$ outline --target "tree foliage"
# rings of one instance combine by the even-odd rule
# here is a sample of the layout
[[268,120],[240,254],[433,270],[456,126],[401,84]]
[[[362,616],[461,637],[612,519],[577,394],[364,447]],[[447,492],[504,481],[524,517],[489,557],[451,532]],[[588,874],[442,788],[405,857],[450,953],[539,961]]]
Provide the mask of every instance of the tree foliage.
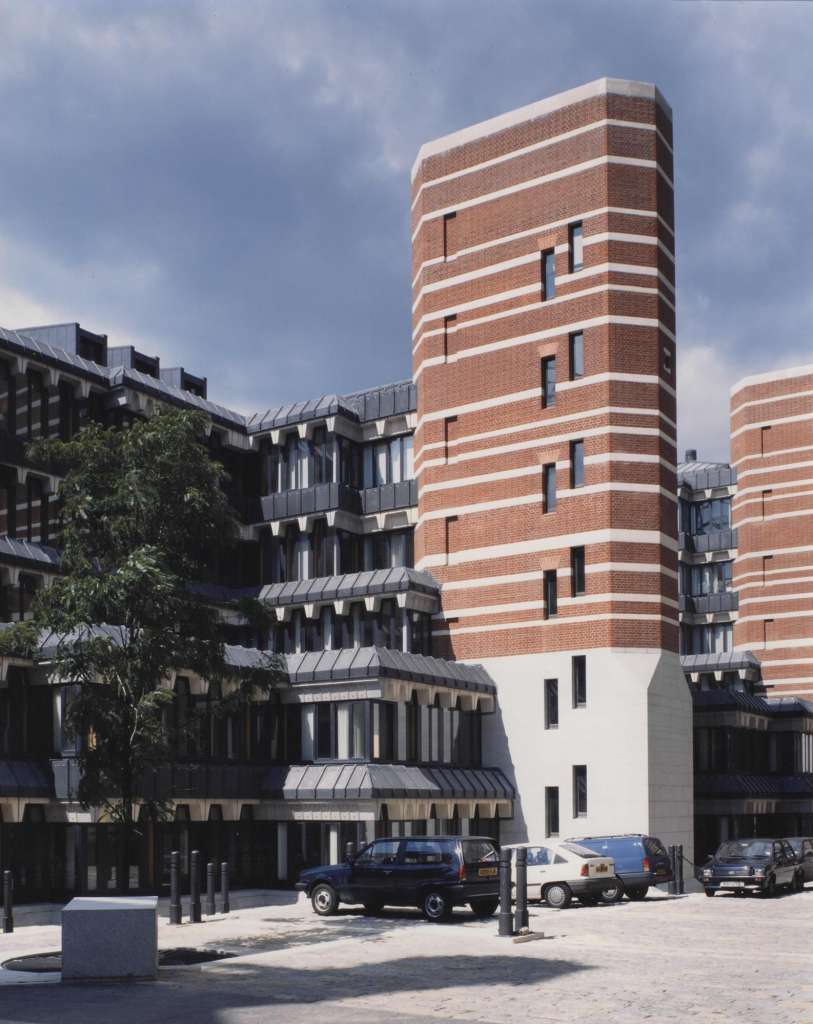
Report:
[[[130,827],[144,772],[173,760],[173,731],[167,728],[173,696],[166,684],[174,673],[195,674],[207,681],[210,693],[223,694],[209,712],[223,715],[250,701],[261,690],[271,689],[281,677],[280,667],[270,655],[259,656],[256,667],[236,671],[228,666],[217,610],[196,596],[188,582],[204,580],[213,557],[235,540],[236,528],[223,488],[225,474],[203,442],[208,420],[198,412],[169,412],[120,430],[91,424],[70,441],[44,440],[30,446],[29,455],[39,465],[60,465],[65,476],[60,490],[62,573],[36,596],[33,621],[6,631],[0,647],[4,653],[31,651],[38,641],[56,679],[72,685],[65,723],[79,739],[79,799],[83,805],[103,807],[109,819]],[[166,809],[159,805],[151,809],[160,816]]]

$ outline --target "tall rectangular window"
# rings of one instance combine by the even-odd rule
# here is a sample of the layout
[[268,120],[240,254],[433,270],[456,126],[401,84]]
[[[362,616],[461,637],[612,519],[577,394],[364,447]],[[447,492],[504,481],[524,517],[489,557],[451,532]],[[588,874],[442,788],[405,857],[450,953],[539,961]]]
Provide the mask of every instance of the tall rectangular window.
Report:
[[573,765],[573,814],[574,818],[587,816],[587,769],[585,765]]
[[556,464],[548,464],[543,467],[544,506],[542,511],[545,513],[552,512],[556,506]]
[[559,791],[558,787],[545,787],[545,805],[546,827],[546,837],[559,836]]
[[576,332],[570,336],[570,379],[573,380],[579,379],[584,376],[584,345],[583,332]]
[[542,302],[555,297],[555,253],[552,249],[541,253]]
[[766,519],[769,511],[768,502],[772,494],[772,489],[764,489],[761,493],[761,515],[762,519]]
[[760,449],[762,456],[768,453],[770,449],[770,434],[771,426],[762,426],[760,429],[760,443],[761,447]]
[[450,350],[450,334],[455,329],[457,317],[456,315],[449,315],[444,317],[443,334],[443,351],[444,357],[448,357]]
[[556,398],[556,358],[552,356],[541,359],[541,366],[542,388],[542,406],[545,408],[554,406]]
[[448,259],[456,251],[455,232],[456,212],[445,213],[443,219],[443,251],[444,259]]
[[570,443],[570,464],[571,488],[576,488],[584,486],[584,440],[578,440]]
[[586,655],[577,655],[572,657],[572,703],[574,708],[578,708],[585,707],[587,702],[586,687]]
[[585,548],[582,546],[571,548],[571,568],[572,590],[573,596],[583,595],[586,591],[585,568]]
[[558,681],[555,679],[548,679],[544,681],[544,698],[545,702],[544,713],[544,721],[545,729],[557,728],[559,719],[558,712]]
[[569,231],[569,268],[571,273],[582,269],[583,265],[583,230],[581,222],[570,226]]
[[762,555],[762,582],[764,586],[767,582],[767,575],[770,568],[771,562],[773,558],[773,555]]
[[544,617],[549,618],[555,616],[558,610],[557,605],[557,570],[545,570],[543,579],[544,589]]

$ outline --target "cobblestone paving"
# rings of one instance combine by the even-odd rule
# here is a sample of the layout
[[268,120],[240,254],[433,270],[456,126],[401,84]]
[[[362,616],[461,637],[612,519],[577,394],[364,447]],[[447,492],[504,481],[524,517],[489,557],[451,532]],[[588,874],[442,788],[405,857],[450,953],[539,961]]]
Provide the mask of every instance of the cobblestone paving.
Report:
[[[657,896],[642,902],[558,912],[531,906],[531,927],[547,937],[521,945],[496,936],[496,918],[480,923],[461,910],[448,925],[429,925],[410,911],[392,911],[374,919],[348,909],[331,919],[317,919],[304,901],[241,911],[228,918],[174,928],[161,924],[162,947],[207,945],[240,953],[240,958],[195,968],[164,969],[159,982],[126,986],[42,986],[38,988],[4,988],[0,996],[0,1022],[83,1024],[114,1020],[119,1024],[194,1021],[198,1024],[246,1024],[263,1021],[408,1022],[578,1022],[582,1024],[636,1024],[643,1021],[813,1024],[813,887],[802,893],[769,901],[695,895],[673,899]],[[58,948],[58,929],[22,929],[19,936],[0,936],[0,960],[19,952]],[[110,1016],[110,998],[116,1000],[116,1016]]]

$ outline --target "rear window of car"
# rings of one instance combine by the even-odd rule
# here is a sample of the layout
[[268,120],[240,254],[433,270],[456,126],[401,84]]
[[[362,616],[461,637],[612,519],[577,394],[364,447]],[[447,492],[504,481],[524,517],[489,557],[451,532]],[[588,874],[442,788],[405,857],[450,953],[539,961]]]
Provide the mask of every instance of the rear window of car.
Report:
[[452,844],[439,841],[412,841],[406,840],[403,858],[405,864],[435,864],[450,863],[453,855]]
[[493,843],[483,840],[462,840],[464,862],[469,863],[490,862],[497,861],[499,858],[497,850]]
[[643,840],[647,853],[651,856],[669,857],[668,853],[658,838],[648,837]]

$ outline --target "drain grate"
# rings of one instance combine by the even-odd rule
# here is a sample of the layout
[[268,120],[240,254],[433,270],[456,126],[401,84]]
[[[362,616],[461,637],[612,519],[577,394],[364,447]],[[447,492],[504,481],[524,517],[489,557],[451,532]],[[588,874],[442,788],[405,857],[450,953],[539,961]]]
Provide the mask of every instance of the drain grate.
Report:
[[[178,947],[159,951],[159,966],[187,966],[212,962],[233,958],[238,954],[219,950]],[[62,972],[62,952],[58,951],[23,956],[4,961],[0,966],[5,970],[35,973]]]

